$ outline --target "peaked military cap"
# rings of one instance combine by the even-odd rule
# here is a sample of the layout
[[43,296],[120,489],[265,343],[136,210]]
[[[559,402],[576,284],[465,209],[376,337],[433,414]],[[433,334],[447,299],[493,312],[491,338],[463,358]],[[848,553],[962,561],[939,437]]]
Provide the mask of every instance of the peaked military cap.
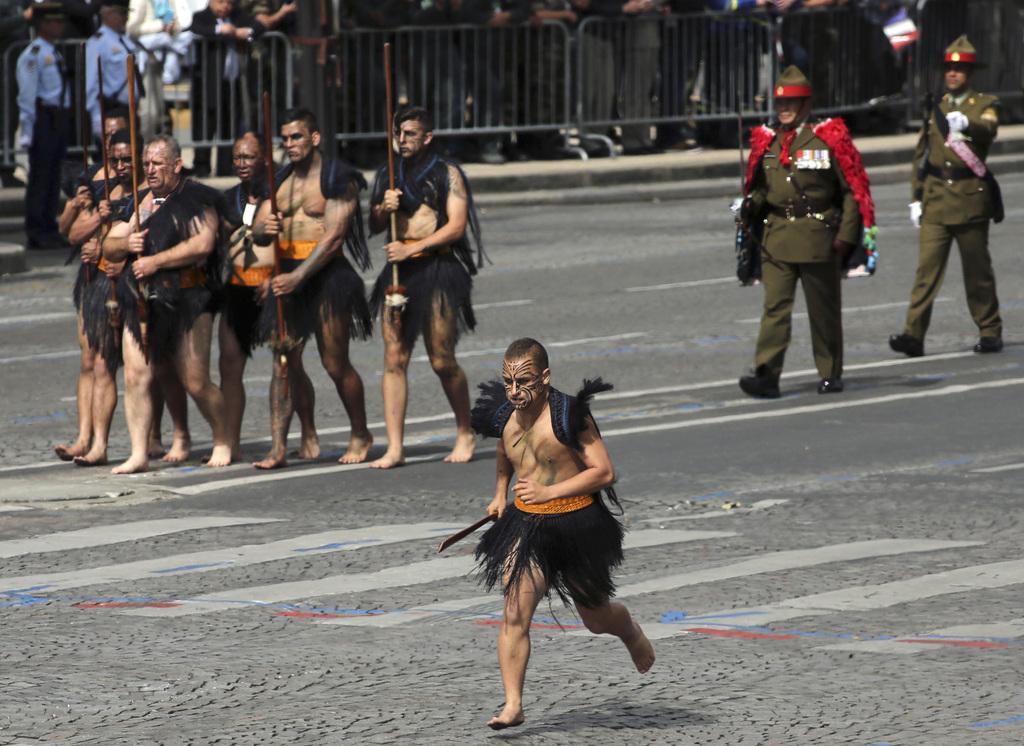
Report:
[[49,19],[64,19],[65,15],[63,3],[49,0],[37,0],[31,4],[33,22],[43,21]]
[[781,74],[774,87],[774,98],[803,98],[812,96],[811,83],[801,70],[794,65],[790,65]]
[[978,60],[977,50],[969,40],[966,35],[961,35],[946,48],[943,59],[944,63],[962,63],[969,64],[979,67],[981,66]]

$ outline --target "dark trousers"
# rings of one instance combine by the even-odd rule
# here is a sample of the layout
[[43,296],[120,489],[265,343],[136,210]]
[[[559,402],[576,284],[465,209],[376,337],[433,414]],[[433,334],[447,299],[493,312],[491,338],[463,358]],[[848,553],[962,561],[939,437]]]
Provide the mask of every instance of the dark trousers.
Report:
[[71,120],[71,111],[39,105],[36,110],[36,117],[33,133],[33,140],[28,152],[29,156],[28,181],[25,196],[25,229],[30,245],[35,242],[53,238],[58,234],[56,218],[60,187],[61,167],[67,150],[68,126]]

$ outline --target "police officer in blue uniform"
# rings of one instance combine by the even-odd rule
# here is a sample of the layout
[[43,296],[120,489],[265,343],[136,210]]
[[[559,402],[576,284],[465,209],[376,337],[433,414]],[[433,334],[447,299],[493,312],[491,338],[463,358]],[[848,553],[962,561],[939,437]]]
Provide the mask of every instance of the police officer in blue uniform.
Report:
[[60,2],[38,2],[33,5],[32,20],[36,30],[36,39],[19,55],[16,67],[19,115],[21,131],[19,145],[28,149],[29,158],[28,177],[25,199],[25,229],[29,248],[60,248],[68,246],[59,233],[55,217],[57,213],[61,167],[67,148],[68,134],[72,119],[70,107],[71,85],[65,60],[53,43],[62,37],[64,26],[64,12]]
[[[137,45],[125,35],[129,0],[102,0],[100,10],[101,28],[86,42],[86,101],[92,124],[94,137],[101,138],[101,132],[99,96],[98,60],[102,61],[104,103],[107,109],[127,107],[128,91],[126,62],[127,54],[137,54]],[[136,74],[136,94],[140,99],[143,94],[141,75]]]

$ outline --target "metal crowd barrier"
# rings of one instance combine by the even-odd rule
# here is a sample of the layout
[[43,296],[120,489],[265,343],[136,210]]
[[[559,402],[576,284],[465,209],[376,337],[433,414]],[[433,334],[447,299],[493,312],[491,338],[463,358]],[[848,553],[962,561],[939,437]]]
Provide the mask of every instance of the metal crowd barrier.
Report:
[[384,84],[382,52],[384,42],[392,42],[396,93],[399,103],[413,103],[430,108],[435,120],[435,131],[440,135],[485,134],[561,129],[570,126],[570,79],[571,35],[564,24],[548,22],[535,26],[492,28],[469,26],[406,27],[390,30],[355,30],[343,32],[334,44],[342,74],[337,140],[366,140],[385,136]]
[[[275,116],[294,103],[294,51],[286,35],[270,31],[250,45],[233,48],[217,40],[194,38],[181,80],[189,80],[187,106],[191,118],[191,137],[180,137],[182,146],[189,147],[228,146],[240,130],[256,128],[261,116],[258,101],[260,92],[267,89],[275,102]],[[30,42],[21,42],[8,48],[3,55],[2,140],[0,144],[0,161],[11,166],[20,150],[14,140],[18,120],[16,70],[17,58]],[[86,40],[70,39],[58,42],[57,46],[67,65],[72,103],[68,153],[70,158],[81,154],[82,114],[86,108],[78,102],[80,76],[86,73],[76,67],[78,50]],[[144,82],[151,87],[155,77],[147,71]],[[162,130],[162,111],[154,129]],[[140,101],[140,110],[144,108],[144,101]]]

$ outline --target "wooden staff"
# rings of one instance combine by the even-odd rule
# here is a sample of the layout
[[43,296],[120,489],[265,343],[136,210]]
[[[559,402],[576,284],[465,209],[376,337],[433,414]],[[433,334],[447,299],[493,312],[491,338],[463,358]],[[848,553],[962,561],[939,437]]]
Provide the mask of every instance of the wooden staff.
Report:
[[[272,213],[276,219],[278,215],[278,207],[276,197],[276,184],[273,159],[273,147],[270,94],[265,90],[262,95],[262,110],[264,142],[264,163],[269,194],[269,199]],[[285,353],[287,337],[283,309],[283,299],[275,294],[276,309],[278,332],[278,349],[283,378],[287,378],[287,357]],[[273,235],[273,277],[281,275],[280,253],[280,242],[279,235]]]
[[[83,180],[89,188],[89,163],[88,144],[90,140],[90,133],[89,118],[86,105],[85,64],[85,45],[78,45],[76,52],[76,69],[78,75],[76,97],[76,108],[79,119],[79,136],[82,148],[83,174]],[[93,269],[90,263],[85,263],[85,278],[87,283],[91,283],[93,278]]]
[[[392,83],[391,43],[384,43],[384,68],[386,91],[386,130],[388,165],[389,189],[395,191],[395,162],[393,137],[394,121]],[[400,328],[401,320],[401,313],[408,300],[405,294],[406,290],[400,283],[398,266],[397,262],[391,262],[392,276],[392,282],[385,292],[385,305],[389,312],[392,324],[396,329]],[[393,212],[390,215],[390,241],[398,241],[397,220],[397,213]]]
[[[126,60],[127,85],[129,112],[129,133],[131,153],[132,188],[134,217],[137,230],[141,231],[140,209],[138,193],[138,168],[136,123],[137,113],[137,108],[135,82],[135,63],[134,54],[128,54]],[[144,355],[148,355],[148,286],[143,280],[137,280],[138,289],[137,304],[140,329],[140,345]],[[130,253],[124,271],[128,271],[134,257]]]
[[492,515],[488,515],[473,524],[445,538],[438,546],[438,553],[442,552],[446,549],[490,522],[496,520],[496,516]]
[[105,198],[109,203],[111,190],[109,180],[109,156],[107,146],[107,139],[105,131],[106,111],[104,98],[103,81],[102,60],[98,56],[97,61],[98,97],[98,102],[100,115],[101,129],[100,139],[103,167],[104,181],[104,190]]

